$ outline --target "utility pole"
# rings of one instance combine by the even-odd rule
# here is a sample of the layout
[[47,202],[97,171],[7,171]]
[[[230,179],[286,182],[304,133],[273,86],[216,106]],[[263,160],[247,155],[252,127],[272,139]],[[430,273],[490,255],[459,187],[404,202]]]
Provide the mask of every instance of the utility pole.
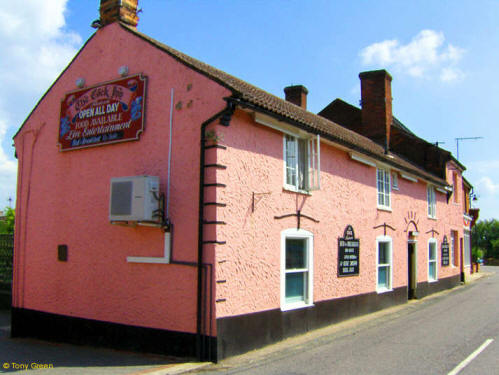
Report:
[[472,140],[483,139],[483,137],[461,137],[459,138],[455,138],[456,142],[456,153],[457,159],[459,162],[459,141],[466,140]]

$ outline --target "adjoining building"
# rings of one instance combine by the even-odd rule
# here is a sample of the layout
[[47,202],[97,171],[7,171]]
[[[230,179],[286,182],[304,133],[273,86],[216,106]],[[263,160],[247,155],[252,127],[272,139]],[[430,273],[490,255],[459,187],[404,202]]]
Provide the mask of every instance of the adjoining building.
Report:
[[468,197],[471,185],[463,179],[464,166],[446,151],[419,138],[391,114],[391,76],[384,70],[361,73],[362,109],[337,99],[317,115],[306,110],[307,89],[302,86],[288,86],[282,99],[175,50],[137,31],[137,0],[102,0],[97,30],[34,108],[14,138],[19,163],[16,220],[12,323],[12,335],[86,343],[108,344],[132,349],[217,360],[345,319],[402,303],[458,284],[470,272],[469,235],[471,220]]

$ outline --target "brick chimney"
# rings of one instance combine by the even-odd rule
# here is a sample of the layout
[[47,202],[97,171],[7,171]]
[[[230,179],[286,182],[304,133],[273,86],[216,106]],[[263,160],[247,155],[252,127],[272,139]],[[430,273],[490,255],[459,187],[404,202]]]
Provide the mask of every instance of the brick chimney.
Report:
[[121,22],[136,28],[139,19],[137,15],[138,0],[100,0],[100,27],[103,27],[109,24],[116,22]]
[[295,85],[293,86],[289,86],[284,88],[285,96],[285,100],[290,102],[305,109],[306,109],[307,105],[307,96],[308,92],[307,88],[301,85]]
[[390,141],[390,129],[392,122],[392,105],[391,84],[392,78],[386,70],[379,70],[359,73],[359,77],[361,81],[361,103],[362,109],[361,114],[362,120],[362,134],[385,147],[385,152],[388,152]]

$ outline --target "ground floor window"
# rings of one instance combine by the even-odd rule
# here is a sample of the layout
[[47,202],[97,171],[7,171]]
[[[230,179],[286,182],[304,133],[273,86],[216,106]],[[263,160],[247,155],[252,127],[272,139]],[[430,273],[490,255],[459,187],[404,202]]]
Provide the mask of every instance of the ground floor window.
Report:
[[471,264],[471,248],[470,235],[470,231],[465,230],[464,233],[464,259],[464,265],[466,266],[470,266]]
[[281,237],[281,309],[286,310],[311,305],[313,302],[313,234],[305,230],[289,229],[282,232]]
[[434,239],[430,239],[428,243],[428,280],[431,281],[436,281],[437,279],[437,241]]
[[392,290],[392,239],[387,236],[379,236],[376,241],[377,253],[377,292],[382,292]]

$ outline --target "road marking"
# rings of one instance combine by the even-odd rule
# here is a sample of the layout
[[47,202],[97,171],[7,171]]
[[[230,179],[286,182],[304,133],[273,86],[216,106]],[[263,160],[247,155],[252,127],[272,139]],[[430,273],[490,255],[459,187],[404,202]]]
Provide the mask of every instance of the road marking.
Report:
[[489,345],[495,340],[491,339],[487,339],[482,345],[471,354],[463,361],[456,367],[450,372],[449,371],[448,375],[456,375],[464,368],[482,352]]

